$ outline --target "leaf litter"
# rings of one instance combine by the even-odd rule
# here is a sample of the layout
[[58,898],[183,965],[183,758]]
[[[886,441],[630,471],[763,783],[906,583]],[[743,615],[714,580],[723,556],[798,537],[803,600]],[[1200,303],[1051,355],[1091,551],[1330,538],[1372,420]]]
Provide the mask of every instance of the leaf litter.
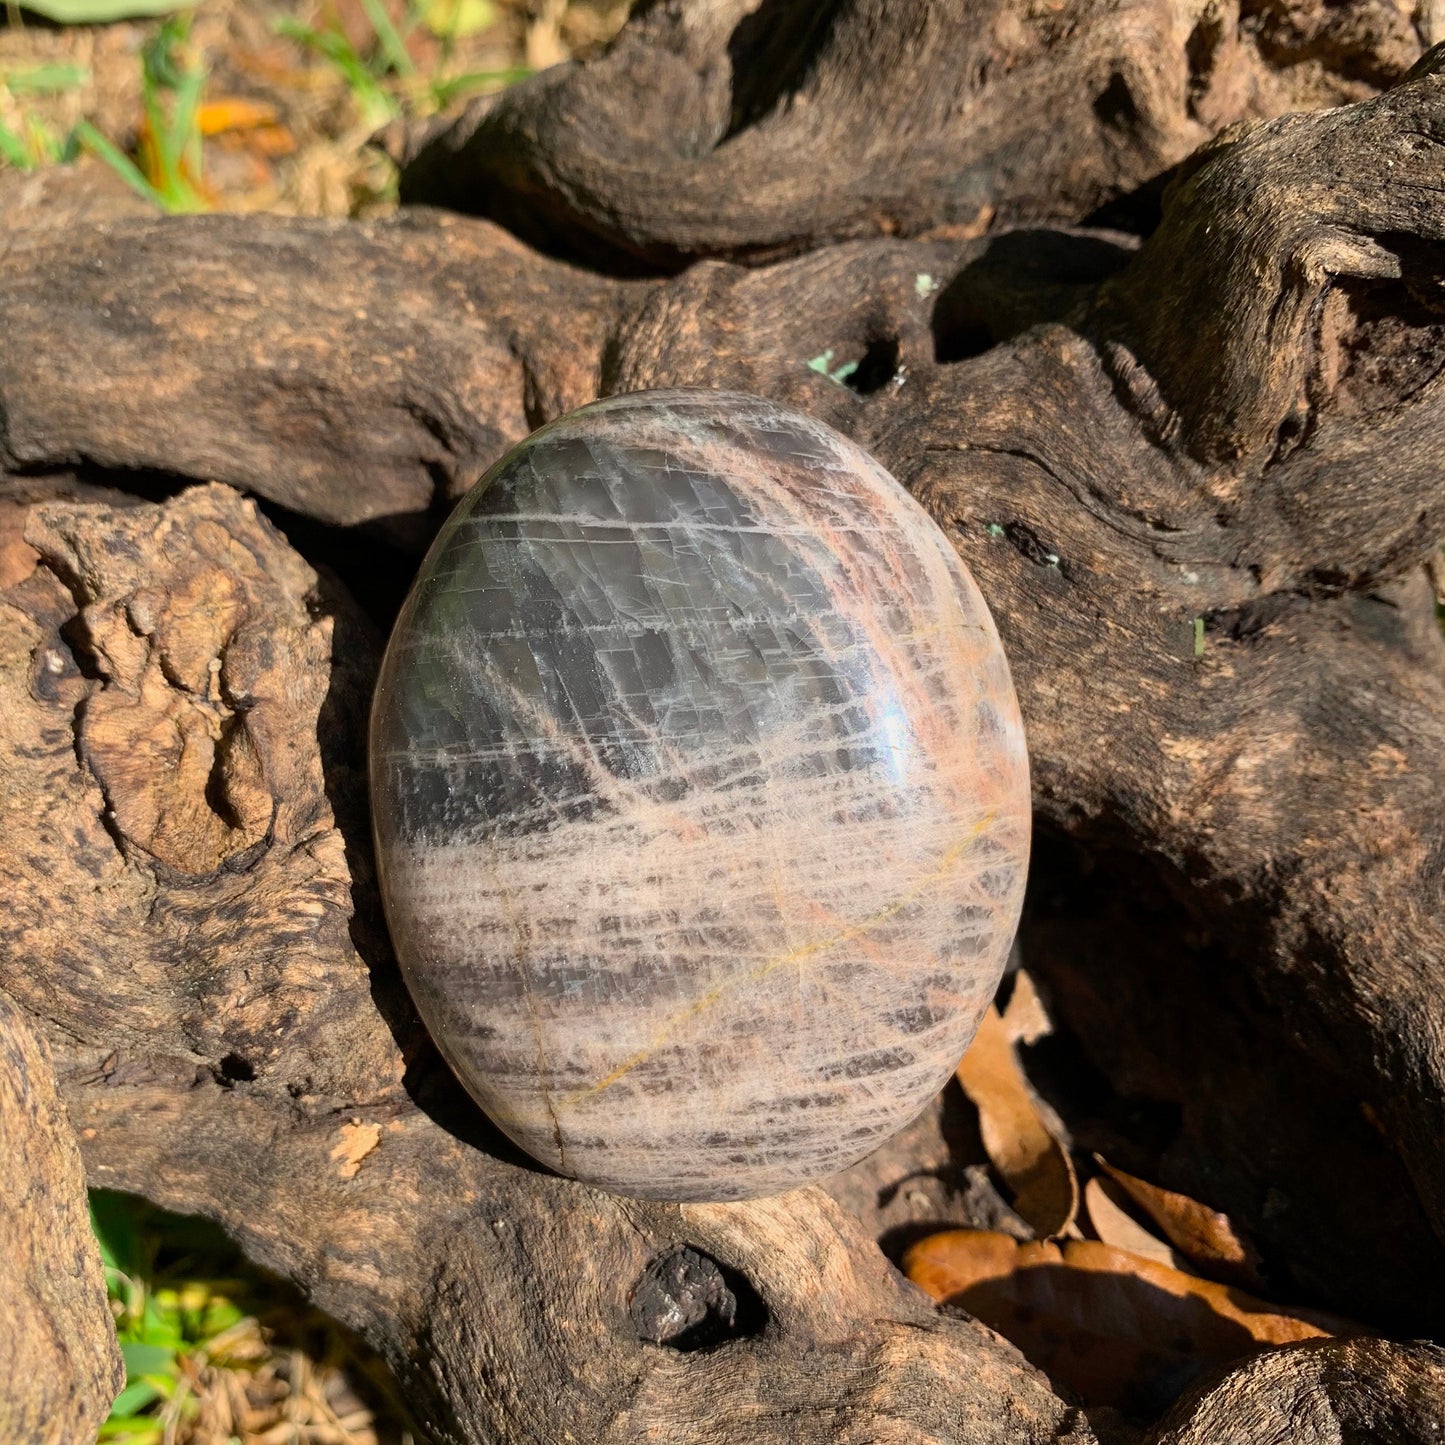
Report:
[[1028,1049],[1053,1033],[1046,1007],[1027,971],[1018,970],[1005,1008],[989,1008],[956,1077],[977,1112],[979,1136],[1014,1210],[1035,1232],[1031,1242],[988,1229],[946,1229],[915,1240],[902,1255],[905,1274],[940,1304],[965,1310],[1016,1344],[1029,1360],[1088,1407],[1112,1409],[1138,1421],[1156,1416],[1198,1376],[1247,1354],[1307,1339],[1363,1333],[1361,1327],[1338,1316],[1268,1301],[1258,1252],[1223,1212],[1123,1170],[1096,1154],[1076,1159],[1067,1129],[1029,1081]]
[[1260,1289],[1263,1283],[1257,1250],[1233,1225],[1226,1215],[1186,1196],[1135,1177],[1096,1155],[1095,1161],[1106,1177],[1154,1222],[1167,1240],[1205,1275],[1249,1289]]
[[1029,1084],[1015,1051],[1015,1041],[1036,1027],[1037,997],[1031,985],[1018,981],[1005,1016],[991,1005],[985,1014],[971,1046],[956,1073],[964,1093],[978,1110],[980,1132],[988,1157],[1013,1194],[1013,1209],[1043,1238],[1059,1237],[1072,1229],[1079,1205],[1078,1183],[1072,1160],[1056,1121],[1049,1117]]
[[[395,207],[396,170],[377,137],[389,122],[449,113],[477,95],[500,89],[545,65],[597,50],[613,35],[627,13],[627,0],[299,0],[209,0],[191,7],[174,0],[38,0],[79,23],[56,26],[25,18],[0,28],[0,183],[15,180],[8,172],[81,168],[113,171],[136,189],[127,161],[156,180],[154,160],[162,130],[188,149],[186,188],[153,185],[170,209],[259,210],[313,216],[377,215]],[[182,110],[186,126],[158,126],[157,102],[169,124],[181,92],[148,76],[140,58],[166,25],[184,33],[185,74],[203,77],[204,85]]]
[[933,1235],[910,1247],[905,1256],[905,1273],[937,1301],[963,1308],[1016,1344],[1033,1363],[1089,1404],[1113,1406],[1146,1415],[1154,1413],[1195,1376],[1258,1348],[1357,1331],[1344,1322],[1318,1313],[1277,1307],[1235,1288],[1204,1279],[1097,1240],[1036,1241],[1022,1244],[1003,1234],[958,1229]]

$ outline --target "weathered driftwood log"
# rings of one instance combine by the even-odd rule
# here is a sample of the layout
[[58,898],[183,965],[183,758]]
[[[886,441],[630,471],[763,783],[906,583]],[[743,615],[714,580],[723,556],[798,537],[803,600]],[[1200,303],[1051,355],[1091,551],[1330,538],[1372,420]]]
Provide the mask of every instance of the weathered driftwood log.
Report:
[[[0,257],[0,464],[8,471],[0,860],[9,905],[0,986],[46,1032],[91,1179],[206,1213],[378,1344],[443,1433],[465,1440],[1089,1439],[1087,1424],[983,1331],[934,1314],[894,1279],[857,1226],[816,1191],[708,1210],[632,1205],[538,1173],[516,1158],[449,1081],[418,1033],[376,914],[360,739],[375,636],[439,507],[531,425],[597,392],[692,382],[757,391],[813,410],[871,447],[947,528],[995,608],[1031,734],[1041,839],[1024,945],[1168,1181],[1231,1211],[1259,1235],[1269,1266],[1325,1303],[1408,1329],[1445,1322],[1445,658],[1422,569],[1445,536],[1438,436],[1445,346],[1440,295],[1445,82],[1428,64],[1383,97],[1223,136],[1182,166],[1145,244],[1063,225],[990,235],[847,241],[756,270],[704,260],[673,279],[610,280],[530,251],[492,224],[420,213],[388,225],[324,225],[261,218],[123,222],[13,237]],[[781,238],[740,170],[733,239],[701,236],[659,202],[657,234],[609,231],[639,164],[566,178],[570,141],[518,124],[535,161],[509,172],[527,213],[634,259],[675,260],[709,250],[751,256],[871,229],[821,181]],[[1348,68],[1337,13],[1249,6],[1221,34],[1257,37],[1318,21],[1314,74],[1389,79],[1409,56],[1386,62],[1373,6]],[[317,576],[257,513],[216,478],[274,503],[292,538],[352,584]],[[953,201],[922,152],[909,230],[946,218]],[[1048,214],[1073,219],[1148,171],[1109,170]],[[670,12],[652,7],[626,45],[644,79]],[[1008,150],[983,162],[999,216],[1039,214],[1010,201]],[[825,29],[854,55],[861,8],[838,6]],[[697,75],[730,29],[686,30]],[[1033,126],[1067,89],[1063,48]],[[604,102],[560,77],[601,134]],[[673,144],[672,116],[653,121],[658,155]]]
[[21,1012],[0,992],[0,1221],[0,1343],[0,1439],[59,1445],[93,1436],[125,1378],[107,1301],[99,1251],[90,1230],[81,1158],[55,1086],[48,1047]]
[[[545,419],[596,395],[598,354],[626,289],[542,259],[499,232],[430,216],[383,226],[257,218],[253,226],[216,217],[192,227],[120,221],[94,231],[82,286],[55,244],[66,230],[16,233],[5,261],[6,409],[2,457],[10,469],[42,470],[59,462],[175,478],[224,479],[305,516],[342,528],[387,519],[418,544],[487,464]],[[23,355],[24,338],[41,334],[53,343]],[[138,283],[148,273],[161,282],[155,291]]]
[[1335,1445],[1341,1441],[1369,1441],[1373,1445],[1417,1445],[1440,1433],[1439,1403],[1445,1391],[1445,1351],[1428,1344],[1398,1345],[1374,1338],[1302,1344],[1258,1355],[1198,1389],[1176,1404],[1148,1438],[1148,1445],[1252,1445],[1265,1440],[1288,1440],[1294,1445]]
[[[90,499],[9,503],[2,690],[6,701],[5,851],[7,988],[49,1031],[93,1180],[219,1219],[256,1258],[302,1283],[314,1299],[381,1347],[411,1387],[421,1417],[444,1438],[482,1441],[797,1440],[799,1411],[821,1411],[811,1439],[951,1440],[962,1417],[980,1421],[977,1440],[1087,1442],[1088,1428],[1009,1348],[971,1321],[941,1319],[819,1190],[747,1206],[669,1207],[626,1202],[539,1172],[492,1132],[434,1056],[412,1017],[377,925],[359,764],[375,647],[346,597],[325,585],[238,493],[212,486],[163,504],[102,505]],[[738,1342],[712,1352],[689,1347],[718,1335]],[[702,1287],[669,1281],[686,1264]]]
[[674,266],[704,255],[759,259],[846,238],[916,234],[936,226],[979,235],[994,225],[1078,219],[1148,184],[1227,124],[1361,98],[1402,75],[1419,53],[1428,13],[1381,0],[1338,7],[1312,0],[1287,6],[1244,0],[1078,0],[1040,7],[1004,0],[834,0],[820,5],[771,0],[685,0],[642,6],[606,55],[587,65],[555,67],[502,95],[475,103],[460,122],[427,128],[408,145],[402,196],[492,217],[545,247],[627,266]]

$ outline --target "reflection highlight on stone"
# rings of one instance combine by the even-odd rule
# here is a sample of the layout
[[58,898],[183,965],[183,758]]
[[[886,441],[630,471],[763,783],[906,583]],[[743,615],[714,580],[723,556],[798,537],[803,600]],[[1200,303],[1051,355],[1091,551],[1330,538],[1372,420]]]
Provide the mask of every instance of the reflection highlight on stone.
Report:
[[387,649],[372,721],[372,789],[384,902],[403,971],[434,1038],[470,1092],[512,1139],[553,1168],[627,1194],[724,1200],[775,1191],[849,1165],[909,1121],[949,1076],[996,986],[1017,920],[1028,846],[1029,792],[1021,725],[1002,650],[980,595],[937,526],[878,465],[827,426],[758,398],[676,390],[610,398],[545,427],[501,461],[459,505],[428,554]]

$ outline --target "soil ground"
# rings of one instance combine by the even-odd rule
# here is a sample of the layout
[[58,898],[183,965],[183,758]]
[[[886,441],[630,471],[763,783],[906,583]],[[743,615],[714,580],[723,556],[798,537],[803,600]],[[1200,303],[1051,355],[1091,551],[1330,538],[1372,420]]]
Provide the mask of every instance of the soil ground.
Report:
[[[389,124],[462,107],[470,97],[499,89],[528,72],[595,50],[613,34],[626,14],[625,0],[352,0],[204,0],[174,27],[187,32],[174,46],[175,67],[205,73],[198,120],[203,157],[196,187],[203,207],[232,211],[265,210],[312,216],[342,216],[387,209],[394,204],[395,171],[377,137]],[[87,122],[146,169],[145,52],[162,31],[161,19],[124,20],[104,25],[59,26],[12,6],[0,31],[0,124],[29,151],[28,164],[45,165],[74,149],[77,123]],[[400,55],[375,23],[379,12],[401,43]],[[161,92],[162,108],[169,110],[172,98]]]

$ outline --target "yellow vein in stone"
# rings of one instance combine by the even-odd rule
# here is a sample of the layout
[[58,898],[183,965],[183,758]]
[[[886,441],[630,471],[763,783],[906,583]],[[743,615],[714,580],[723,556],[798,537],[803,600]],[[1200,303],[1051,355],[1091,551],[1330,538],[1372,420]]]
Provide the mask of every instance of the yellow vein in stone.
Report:
[[676,1029],[712,1007],[730,990],[754,982],[789,964],[801,963],[872,932],[923,896],[930,888],[955,868],[969,847],[993,821],[996,811],[990,809],[970,831],[944,854],[938,865],[909,891],[870,917],[828,936],[798,947],[767,961],[740,977],[725,981],[676,1014],[657,1030],[651,1042],[618,1065],[598,1082],[548,1102],[569,1106],[602,1093],[656,1053]]

